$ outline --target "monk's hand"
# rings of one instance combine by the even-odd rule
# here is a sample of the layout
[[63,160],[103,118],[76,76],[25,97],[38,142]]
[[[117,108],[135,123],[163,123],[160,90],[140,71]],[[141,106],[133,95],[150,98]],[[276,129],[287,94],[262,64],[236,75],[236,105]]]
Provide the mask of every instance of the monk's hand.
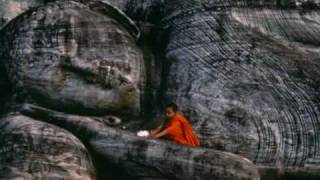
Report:
[[154,138],[155,134],[156,134],[155,131],[156,130],[150,130],[149,133],[149,137]]

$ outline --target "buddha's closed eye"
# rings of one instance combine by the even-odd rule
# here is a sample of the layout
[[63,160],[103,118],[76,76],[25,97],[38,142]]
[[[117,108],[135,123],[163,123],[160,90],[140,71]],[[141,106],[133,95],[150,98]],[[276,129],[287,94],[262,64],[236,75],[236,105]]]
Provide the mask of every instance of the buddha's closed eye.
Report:
[[105,88],[108,89],[116,88],[117,87],[129,85],[133,83],[132,79],[128,73],[127,75],[127,71],[130,70],[130,66],[125,63],[109,63],[111,62],[101,63],[100,61],[96,61],[99,63],[82,63],[81,60],[76,60],[72,61],[69,56],[62,60],[60,64],[62,68],[69,72],[74,74],[79,77],[84,79],[87,83],[100,85]]

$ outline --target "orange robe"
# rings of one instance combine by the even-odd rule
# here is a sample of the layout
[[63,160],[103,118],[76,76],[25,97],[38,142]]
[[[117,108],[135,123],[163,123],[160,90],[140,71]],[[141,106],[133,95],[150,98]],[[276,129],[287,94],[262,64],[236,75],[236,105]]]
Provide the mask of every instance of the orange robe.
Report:
[[193,131],[191,126],[189,122],[183,115],[177,114],[175,116],[170,119],[166,126],[166,129],[167,133],[166,137],[172,140],[177,143],[192,146],[200,146],[200,142]]

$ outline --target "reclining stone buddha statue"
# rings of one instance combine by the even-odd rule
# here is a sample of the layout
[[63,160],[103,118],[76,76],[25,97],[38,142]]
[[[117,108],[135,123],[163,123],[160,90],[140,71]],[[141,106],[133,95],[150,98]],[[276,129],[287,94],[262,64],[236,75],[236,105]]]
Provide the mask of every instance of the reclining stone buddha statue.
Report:
[[[301,8],[283,7],[282,1],[247,1],[243,0],[225,1],[203,0],[161,0],[139,1],[135,0],[107,1],[92,0],[88,1],[71,0],[41,3],[8,22],[0,33],[0,62],[4,67],[11,86],[12,96],[0,122],[1,133],[0,154],[0,179],[25,178],[105,179],[117,169],[124,172],[124,179],[182,179],[251,179],[300,178],[317,179],[319,175],[318,123],[319,119],[319,73],[317,25],[318,12]],[[158,113],[159,104],[167,100],[175,101],[189,118],[201,142],[201,148],[189,148],[166,141],[136,137],[130,123],[142,128],[149,121],[143,116],[147,109]],[[129,130],[120,129],[125,125]]]
[[[97,116],[108,115],[120,116],[127,114],[134,116],[139,112],[139,84],[143,79],[139,77],[143,74],[142,55],[135,43],[138,34],[135,26],[128,21],[115,9],[109,10],[110,14],[100,15],[108,5],[99,10],[95,10],[79,3],[73,2],[58,2],[45,5],[28,11],[15,20],[9,23],[3,30],[1,47],[1,60],[4,64],[14,91],[14,106],[25,103],[29,103],[63,112]],[[1,165],[0,173],[1,179],[20,177],[29,178],[77,178],[90,179],[95,177],[95,170],[88,152],[83,144],[73,135],[67,131],[50,124],[43,122],[15,111],[11,111],[1,119]],[[131,27],[130,32],[125,26]]]

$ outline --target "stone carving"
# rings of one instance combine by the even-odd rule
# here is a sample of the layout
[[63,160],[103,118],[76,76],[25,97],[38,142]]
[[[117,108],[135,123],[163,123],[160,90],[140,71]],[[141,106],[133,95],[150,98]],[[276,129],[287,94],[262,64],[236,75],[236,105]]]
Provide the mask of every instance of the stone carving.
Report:
[[2,142],[0,147],[1,155],[0,163],[1,179],[21,178],[30,179],[36,178],[95,179],[96,173],[89,154],[84,145],[70,133],[47,123],[41,123],[30,117],[22,115],[14,110],[14,107],[24,102],[29,102],[71,113],[103,116],[95,119],[108,125],[118,125],[124,117],[135,117],[139,112],[140,104],[139,100],[140,92],[139,88],[144,85],[140,74],[144,72],[141,63],[142,55],[135,42],[139,35],[139,31],[131,21],[110,5],[102,7],[97,4],[84,5],[73,1],[53,2],[28,11],[6,25],[1,32],[1,62],[4,66],[13,90],[13,101],[11,105],[12,113],[7,112],[1,120]]
[[[3,122],[13,119],[10,127],[23,120],[30,123],[32,127],[36,120],[45,121],[40,125],[55,128],[52,123],[71,132],[84,143],[90,145],[90,155],[97,153],[135,177],[142,179],[185,179],[185,177],[196,179],[204,179],[208,172],[212,178],[230,179],[240,178],[255,179],[259,178],[254,166],[241,156],[248,158],[256,164],[263,179],[288,178],[319,178],[319,95],[319,43],[318,30],[319,22],[318,1],[256,1],[236,0],[230,1],[208,0],[142,0],[100,1],[96,0],[84,1],[67,1],[41,2],[39,7],[29,10],[11,21],[1,30],[0,59],[11,86],[12,98],[2,100],[13,106],[29,103],[20,110],[14,109],[15,115],[6,115]],[[189,117],[205,149],[190,149],[167,142],[161,142],[135,137],[128,131],[118,130],[122,126],[128,126],[130,131],[152,122],[144,121],[159,114],[161,105],[170,100],[176,101],[183,113]],[[166,163],[157,158],[162,152],[174,158]],[[187,162],[180,162],[184,158],[192,157],[200,153],[206,153],[198,160],[194,159]],[[89,167],[82,172],[92,172],[89,157],[81,167]],[[176,176],[169,170],[172,165],[179,168],[180,176]],[[224,168],[217,170],[219,165],[209,160],[214,157],[218,158]],[[118,155],[112,153],[116,147],[118,149],[128,144]],[[227,154],[212,149],[217,149],[238,155]],[[227,175],[221,176],[221,170],[225,170]],[[226,166],[226,160],[235,166]],[[84,138],[82,133],[91,135]],[[200,160],[201,170],[197,171]],[[81,143],[74,141],[80,148]],[[1,86],[10,86],[1,82]],[[163,164],[151,164],[159,161]],[[192,171],[185,171],[186,166]],[[2,110],[9,114],[10,110]],[[150,150],[155,154],[147,154]],[[4,144],[3,148],[11,146]],[[117,137],[116,142],[112,137]]]
[[0,124],[1,130],[0,134],[1,138],[0,143],[0,179],[64,179],[82,179],[84,180],[95,179],[96,175],[95,169],[92,163],[90,155],[84,145],[73,135],[65,130],[49,124],[37,121],[29,117],[16,113],[1,118]]
[[[167,65],[166,88],[163,97],[175,100],[193,121],[194,127],[199,134],[204,146],[212,148],[217,148],[245,156],[261,167],[262,175],[266,171],[271,175],[271,170],[276,170],[279,176],[301,178],[305,176],[309,178],[319,178],[315,172],[319,171],[318,129],[319,119],[319,70],[320,65],[318,59],[318,11],[309,10],[307,6],[296,6],[289,10],[275,2],[257,1],[211,1],[187,0],[185,1],[163,1],[158,18],[152,18],[147,22],[157,24],[159,33],[163,35],[166,39],[163,51]],[[139,7],[138,3],[128,9],[128,14],[138,20],[147,18],[139,15],[135,6]]]
[[51,123],[65,128],[73,133],[83,141],[88,143],[97,153],[106,157],[108,161],[126,169],[131,176],[135,178],[141,179],[153,177],[158,178],[185,180],[204,179],[248,179],[257,180],[261,178],[255,166],[246,158],[229,153],[210,149],[200,148],[190,148],[170,142],[166,142],[138,137],[132,133],[111,128],[89,117],[83,117],[75,115],[70,115],[53,111],[43,108],[26,104],[19,110],[25,115]]

